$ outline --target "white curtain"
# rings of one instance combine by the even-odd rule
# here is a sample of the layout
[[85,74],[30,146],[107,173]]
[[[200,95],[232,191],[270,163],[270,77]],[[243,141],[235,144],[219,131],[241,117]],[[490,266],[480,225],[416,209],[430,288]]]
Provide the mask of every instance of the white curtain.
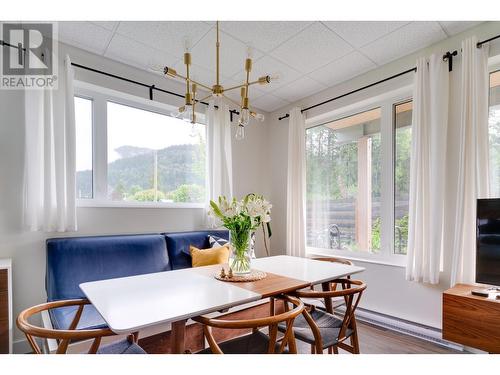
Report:
[[477,38],[473,37],[462,42],[461,100],[461,105],[460,121],[458,125],[459,145],[457,158],[458,170],[457,190],[455,216],[455,232],[453,242],[453,252],[451,274],[451,285],[459,282],[470,283],[475,282],[475,237],[476,199],[488,197],[489,170],[488,165],[488,93],[489,87],[488,64],[488,46],[484,45],[480,48],[476,48]]
[[287,255],[303,257],[306,257],[305,240],[305,120],[300,108],[293,108],[290,113],[288,136],[288,158],[287,181],[287,200],[286,233],[286,249]]
[[75,150],[75,121],[74,106],[73,71],[70,59],[66,56],[63,67],[59,69],[58,89],[25,90],[25,156],[24,179],[24,219],[26,227],[32,231],[42,230],[48,232],[56,231],[60,232],[77,230],[75,180],[76,157]]
[[220,195],[224,195],[229,199],[233,197],[232,157],[231,136],[231,125],[228,105],[221,101],[217,103],[218,109],[214,108],[214,102],[210,101],[209,105],[206,112],[207,126],[208,184],[208,200],[217,200]]
[[409,231],[406,279],[416,281],[435,284],[439,282],[440,258],[443,245],[444,206],[445,170],[446,146],[447,142],[449,75],[446,63],[442,62],[442,55],[432,55],[430,59],[420,58],[417,62],[417,70],[415,77],[413,99],[412,140],[410,176]]

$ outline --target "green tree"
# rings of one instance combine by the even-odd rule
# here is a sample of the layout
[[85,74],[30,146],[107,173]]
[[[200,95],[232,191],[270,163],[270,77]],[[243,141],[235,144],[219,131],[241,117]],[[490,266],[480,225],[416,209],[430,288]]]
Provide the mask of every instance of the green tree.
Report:
[[166,197],[174,202],[203,202],[205,197],[205,190],[203,186],[192,184],[189,185],[185,184],[180,186],[175,190],[168,193]]
[[[146,202],[154,202],[155,200],[155,190],[153,189],[149,189],[145,190],[137,191],[131,198],[131,200],[135,201]],[[157,197],[158,201],[165,199],[165,195],[162,191],[157,191]]]

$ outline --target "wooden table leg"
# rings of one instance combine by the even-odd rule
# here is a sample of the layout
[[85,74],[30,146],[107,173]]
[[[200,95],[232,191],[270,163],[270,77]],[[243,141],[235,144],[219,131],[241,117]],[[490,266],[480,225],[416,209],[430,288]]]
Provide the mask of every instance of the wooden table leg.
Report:
[[[328,313],[333,314],[333,306],[331,298],[325,298],[325,308]],[[322,283],[322,287],[323,291],[330,291],[330,282],[324,282],[326,283]]]
[[171,328],[171,346],[172,354],[183,354],[185,351],[185,336],[186,320],[177,321],[172,323]]

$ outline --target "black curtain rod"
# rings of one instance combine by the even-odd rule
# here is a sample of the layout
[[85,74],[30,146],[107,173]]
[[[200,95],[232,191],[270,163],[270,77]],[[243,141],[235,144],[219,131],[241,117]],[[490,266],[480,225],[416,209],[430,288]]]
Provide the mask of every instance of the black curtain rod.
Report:
[[[346,93],[333,98],[329,99],[317,104],[308,107],[301,110],[302,113],[309,110],[347,96],[358,92],[374,86],[404,75],[410,72],[414,72],[418,69],[415,67],[399,73],[378,81],[362,87]],[[285,114],[285,115],[278,118],[278,120],[282,120],[289,117],[289,114]]]
[[[415,67],[381,80],[341,95],[327,100],[309,107],[302,109],[301,113],[344,97],[358,92],[387,81],[408,73],[413,71],[414,72],[416,71],[416,67]],[[457,50],[452,52],[448,52],[443,56],[443,60],[448,60],[449,68],[451,72],[452,68],[453,57],[457,55]],[[480,48],[484,44],[494,40],[500,38],[500,35],[498,35],[482,41],[481,41],[476,44],[477,48]],[[278,120],[282,120],[289,117],[289,114],[285,114],[285,115],[278,118]]]
[[[155,90],[161,92],[169,94],[181,98],[185,98],[185,96],[177,93],[159,88],[154,85],[150,85],[124,77],[120,76],[93,68],[76,63],[72,62],[71,65],[76,67],[106,76],[121,80],[130,83],[144,87],[147,87],[150,91],[150,93]],[[205,102],[199,102],[206,105],[209,104]],[[151,94],[150,99],[152,100]]]
[[[185,98],[185,96],[177,93],[159,88],[154,85],[155,84],[150,85],[124,77],[120,76],[93,68],[72,62],[71,65],[79,68],[97,73],[106,76],[125,81],[126,82],[145,87],[149,88],[149,99],[153,101],[153,91],[157,91],[172,95],[181,98]],[[231,123],[233,120],[233,115],[237,115],[241,114],[236,110],[233,109],[229,110],[231,118]],[[198,101],[196,102],[209,106],[209,103],[203,101]],[[218,106],[215,105],[214,108],[218,109]]]
[[0,40],[0,45],[7,46],[12,48],[19,49],[23,50],[25,53],[26,49],[22,47],[22,44],[17,45],[19,46],[13,45],[2,40]]
[[479,48],[484,44],[494,40],[500,38],[500,35],[495,35],[497,36],[494,36],[488,39],[481,41],[476,44],[477,48]]

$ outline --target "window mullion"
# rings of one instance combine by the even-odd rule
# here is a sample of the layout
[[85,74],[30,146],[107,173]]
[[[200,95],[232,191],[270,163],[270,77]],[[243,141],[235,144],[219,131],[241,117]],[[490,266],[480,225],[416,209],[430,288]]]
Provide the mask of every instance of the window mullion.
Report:
[[107,102],[104,96],[97,94],[94,97],[94,133],[94,155],[95,167],[94,171],[95,191],[95,199],[100,201],[107,199]]
[[389,257],[393,254],[394,242],[394,217],[393,213],[394,203],[394,149],[393,118],[392,101],[385,101],[381,107],[381,160],[382,164],[381,169],[381,248],[381,255],[385,257]]

